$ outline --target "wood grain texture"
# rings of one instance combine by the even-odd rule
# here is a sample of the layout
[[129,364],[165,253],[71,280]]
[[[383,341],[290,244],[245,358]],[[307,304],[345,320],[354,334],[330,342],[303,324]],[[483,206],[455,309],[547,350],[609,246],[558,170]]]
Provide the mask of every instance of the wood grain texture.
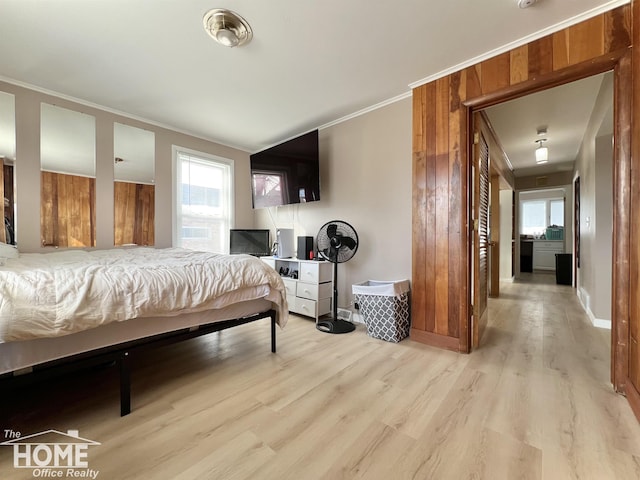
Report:
[[[421,285],[424,285],[427,277],[426,272],[426,261],[424,249],[416,248],[416,244],[423,245],[427,243],[426,216],[427,207],[426,209],[427,198],[426,185],[427,181],[426,158],[426,152],[414,153],[412,169],[413,186],[412,197],[412,237],[415,241],[412,245],[412,278]],[[421,330],[426,330],[426,301],[427,293],[425,289],[421,289],[411,294],[412,310],[412,324]]]
[[[640,339],[640,288],[640,223],[638,202],[640,201],[640,151],[640,125],[633,119],[640,118],[640,75],[635,74],[640,71],[640,20],[640,6],[639,2],[633,2],[634,8],[634,20],[632,66],[633,70],[632,81],[632,118],[630,178],[630,207],[628,220],[630,231],[630,255],[629,259],[630,267],[629,304],[628,317],[629,321],[628,330],[628,381],[624,389],[630,396],[632,389],[636,393],[640,392],[640,349],[638,344]],[[633,408],[638,404],[631,403]],[[640,416],[640,412],[636,411],[636,415]]]
[[155,185],[139,184],[124,182],[114,182],[114,245],[121,245],[133,244],[149,246],[154,245],[154,229],[155,217],[154,213]]
[[477,120],[479,126],[479,130],[483,133],[489,145],[489,149],[491,161],[491,171],[501,177],[503,181],[507,183],[515,191],[515,177],[513,172],[509,167],[506,154],[500,140],[495,131],[485,111],[480,111]]
[[4,181],[4,197],[8,198],[10,203],[9,207],[5,207],[4,211],[5,216],[9,219],[12,225],[15,225],[14,198],[15,200],[14,187],[14,165],[4,165],[3,171]]
[[426,116],[427,126],[425,138],[427,143],[426,152],[426,217],[425,221],[426,229],[425,273],[426,277],[425,282],[426,299],[425,306],[425,322],[427,331],[435,331],[436,305],[436,257],[433,253],[428,255],[426,251],[435,252],[436,248],[436,213],[437,209],[436,200],[437,191],[436,186],[436,126],[437,122],[436,115],[436,83],[425,86],[427,103]]
[[604,26],[604,50],[608,53],[627,48],[632,45],[631,36],[632,29],[631,26],[631,9],[615,9],[605,13],[603,16]]
[[[630,305],[631,294],[630,277],[635,270],[636,277],[639,267],[636,260],[631,258],[631,235],[633,228],[631,224],[631,183],[632,149],[640,148],[637,142],[632,140],[632,119],[637,111],[640,116],[640,107],[637,103],[640,99],[635,96],[631,72],[633,63],[638,61],[628,52],[620,61],[614,72],[615,77],[614,114],[616,120],[614,124],[614,150],[613,229],[613,237],[612,254],[613,258],[612,279],[612,344],[611,359],[612,381],[616,391],[625,393],[629,367],[629,324],[631,320]],[[638,55],[638,50],[633,49],[633,56]]]
[[91,178],[43,171],[41,175],[41,242],[43,246],[70,247],[95,247],[96,243],[95,192],[95,179]]
[[529,79],[529,48],[527,44],[510,51],[510,84],[516,84]]
[[511,56],[510,52],[507,52],[491,58],[482,62],[481,67],[481,87],[483,93],[492,93],[508,86],[511,84],[511,77],[510,60]]
[[448,297],[449,285],[449,213],[448,209],[449,201],[449,139],[448,135],[449,129],[449,78],[444,78],[436,82],[436,94],[435,103],[436,107],[435,126],[436,135],[435,142],[436,147],[435,156],[435,281],[435,333],[448,335],[449,309]]
[[[609,331],[593,328],[569,286],[556,285],[553,275],[535,275],[520,282],[504,284],[505,298],[490,300],[485,346],[469,356],[427,346],[410,338],[396,344],[370,338],[360,323],[354,333],[339,337],[318,332],[310,320],[292,314],[286,327],[278,333],[278,354],[269,352],[268,320],[145,352],[131,359],[134,411],[126,417],[118,417],[118,385],[114,367],[88,369],[0,397],[0,413],[3,424],[26,435],[50,429],[78,429],[81,436],[101,443],[88,449],[88,466],[100,472],[98,479],[138,480],[191,479],[250,480],[302,479],[306,480],[513,479],[557,480],[572,479],[622,480],[640,478],[640,427],[622,396],[614,394],[608,383]],[[0,468],[3,480],[32,478],[32,472],[13,468],[12,448],[0,447]],[[444,339],[455,351],[455,341]]]
[[[483,134],[479,132],[479,141],[474,146],[475,173],[474,178],[474,192],[475,196],[474,205],[474,293],[473,302],[474,306],[473,317],[473,347],[477,349],[486,327],[487,317],[485,313],[488,301],[488,251],[489,247],[488,236],[489,190],[489,147]],[[478,122],[474,122],[474,130],[478,130],[475,126]],[[473,118],[477,119],[480,115],[476,114]]]
[[[449,144],[448,181],[449,185],[448,214],[450,218],[455,220],[449,222],[448,238],[449,242],[448,249],[449,253],[448,280],[449,285],[461,285],[464,280],[461,276],[461,256],[455,253],[460,251],[463,240],[461,234],[463,230],[460,222],[454,221],[461,218],[462,211],[466,206],[462,199],[462,188],[461,159],[466,148],[466,136],[461,119],[462,112],[462,99],[466,94],[465,74],[458,72],[451,77],[449,97]],[[453,337],[459,337],[460,293],[457,289],[448,288],[448,318],[447,333]]]
[[[425,159],[428,186],[430,176],[434,176],[435,200],[434,210],[430,212],[428,203],[425,209],[425,225],[435,224],[435,246],[414,238],[413,253],[423,252],[420,257],[426,264],[431,258],[435,266],[432,278],[413,279],[412,291],[423,290],[426,298],[436,293],[435,324],[429,324],[431,315],[425,314],[425,331],[458,338],[460,350],[465,352],[469,324],[468,261],[458,262],[451,257],[468,258],[470,240],[467,226],[469,170],[469,144],[468,125],[471,109],[484,107],[534,91],[564,83],[616,67],[631,38],[631,10],[628,4],[564,30],[466,68],[461,72],[444,77],[414,90],[414,108],[427,108],[423,95],[430,91],[436,91],[435,128],[427,119],[425,112],[414,112],[414,149],[424,146],[426,151],[432,143],[436,145],[435,170],[429,169],[431,155],[427,154]],[[444,104],[444,96],[460,90],[463,82],[465,96],[459,103],[450,97]],[[447,228],[443,223],[443,212],[449,213],[451,207],[455,208],[456,218],[450,215]],[[448,185],[443,185],[445,157],[449,163]],[[453,237],[452,228],[461,228],[461,240],[457,244]],[[444,291],[445,284],[447,289],[463,293],[457,295]],[[455,144],[458,137],[468,145]],[[446,204],[442,201],[445,190],[448,197]],[[435,135],[435,140],[427,140],[427,135]],[[459,195],[459,209],[455,197]],[[422,336],[427,342],[430,336]],[[446,104],[449,108],[445,115]]]
[[[3,211],[5,210],[4,203],[5,192],[4,189],[4,168],[0,169],[0,198],[3,202]],[[8,242],[7,241],[5,229],[4,226],[1,230],[0,235],[0,242],[4,243]]]
[[554,70],[556,54],[566,58],[566,52],[562,49],[555,48],[556,35],[552,36],[547,36],[530,43],[527,45],[528,59],[528,79],[534,79],[550,73]]
[[425,152],[427,145],[425,134],[427,128],[426,117],[426,112],[428,108],[428,104],[426,102],[426,88],[417,88],[412,96],[413,108],[412,106],[413,120],[412,124],[416,127],[413,130],[413,152]]

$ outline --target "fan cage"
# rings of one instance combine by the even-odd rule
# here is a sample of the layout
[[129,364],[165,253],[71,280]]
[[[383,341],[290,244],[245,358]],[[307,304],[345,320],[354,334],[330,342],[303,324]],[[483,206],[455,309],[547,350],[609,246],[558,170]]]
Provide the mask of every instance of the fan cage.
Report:
[[[319,254],[324,258],[333,263],[343,263],[351,259],[355,254],[358,248],[359,242],[357,233],[351,225],[343,221],[330,221],[321,227],[317,236],[316,243]],[[348,246],[343,244],[337,249],[336,255],[331,255],[332,239],[335,236],[344,239],[349,238],[353,240],[354,244],[354,249]],[[334,228],[335,225],[335,233],[330,235],[329,230]]]

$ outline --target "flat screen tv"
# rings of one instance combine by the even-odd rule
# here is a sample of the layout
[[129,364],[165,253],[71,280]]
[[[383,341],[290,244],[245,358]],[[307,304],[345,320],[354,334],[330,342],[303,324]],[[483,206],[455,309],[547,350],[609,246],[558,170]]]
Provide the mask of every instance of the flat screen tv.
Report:
[[230,229],[230,254],[247,254],[257,256],[267,256],[271,254],[270,233],[269,229]]
[[253,208],[260,208],[317,201],[320,199],[320,187],[318,129],[257,153],[250,155]]

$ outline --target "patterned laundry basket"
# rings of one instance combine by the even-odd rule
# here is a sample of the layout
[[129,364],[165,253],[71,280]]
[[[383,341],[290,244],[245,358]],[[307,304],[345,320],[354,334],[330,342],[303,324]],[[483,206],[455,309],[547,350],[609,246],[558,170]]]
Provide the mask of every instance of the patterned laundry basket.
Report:
[[354,301],[359,305],[359,311],[365,322],[369,336],[391,342],[398,342],[409,336],[410,321],[409,280],[395,281],[370,281],[352,285],[352,292],[354,296]]

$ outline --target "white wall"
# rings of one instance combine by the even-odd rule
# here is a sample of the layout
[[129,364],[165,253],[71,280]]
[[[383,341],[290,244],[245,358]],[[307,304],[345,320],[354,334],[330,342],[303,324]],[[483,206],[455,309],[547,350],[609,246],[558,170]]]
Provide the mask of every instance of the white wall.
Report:
[[611,246],[613,205],[612,200],[612,152],[611,133],[611,125],[604,124],[610,122],[613,99],[613,77],[607,74],[604,79],[577,157],[574,176],[580,176],[580,266],[578,270],[577,283],[578,295],[593,323],[599,326],[610,326],[611,269],[612,253]]
[[155,132],[156,247],[171,246],[172,232],[172,144],[231,159],[234,163],[236,183],[235,226],[239,228],[295,228],[295,234],[315,236],[322,224],[335,219],[345,220],[354,226],[360,237],[360,245],[355,258],[339,266],[339,306],[348,306],[351,299],[351,284],[371,279],[390,280],[411,278],[412,162],[411,140],[412,124],[412,100],[407,98],[320,131],[321,177],[321,201],[312,203],[267,210],[252,210],[248,153],[96,108],[0,81],[0,90],[15,95],[16,117],[16,186],[17,206],[16,227],[20,251],[26,252],[42,252],[51,250],[40,247],[40,103],[45,102],[92,115],[96,117],[96,192],[97,248],[112,248],[113,241],[113,122],[119,122]]
[[338,307],[348,307],[352,298],[351,284],[368,280],[411,279],[412,191],[412,157],[411,144],[412,100],[407,98],[320,131],[321,201],[277,208],[255,210],[256,228],[271,228],[273,239],[275,228],[294,228],[296,236],[307,235],[315,238],[320,227],[331,220],[343,220],[351,224],[358,233],[360,244],[355,257],[338,267]]
[[155,183],[156,187],[155,206],[155,231],[156,247],[172,246],[172,144],[234,160],[236,184],[235,226],[249,228],[253,226],[249,174],[249,155],[245,152],[133,119],[11,84],[0,82],[0,90],[15,95],[16,145],[16,159],[15,163],[17,204],[16,221],[16,230],[19,249],[23,252],[42,252],[52,250],[40,247],[40,103],[45,102],[92,115],[96,118],[96,210],[97,248],[112,248],[114,239],[113,168],[114,164],[113,145],[113,123],[118,122],[152,131],[155,135]]
[[512,280],[513,276],[512,271],[512,222],[513,190],[500,190],[500,238],[499,242],[500,246],[500,281]]
[[613,240],[613,194],[612,190],[613,180],[613,136],[609,134],[595,138],[595,174],[596,178],[595,187],[595,236],[593,245],[596,254],[593,258],[594,262],[594,271],[598,272],[595,281],[591,307],[595,319],[611,320],[611,300]]

